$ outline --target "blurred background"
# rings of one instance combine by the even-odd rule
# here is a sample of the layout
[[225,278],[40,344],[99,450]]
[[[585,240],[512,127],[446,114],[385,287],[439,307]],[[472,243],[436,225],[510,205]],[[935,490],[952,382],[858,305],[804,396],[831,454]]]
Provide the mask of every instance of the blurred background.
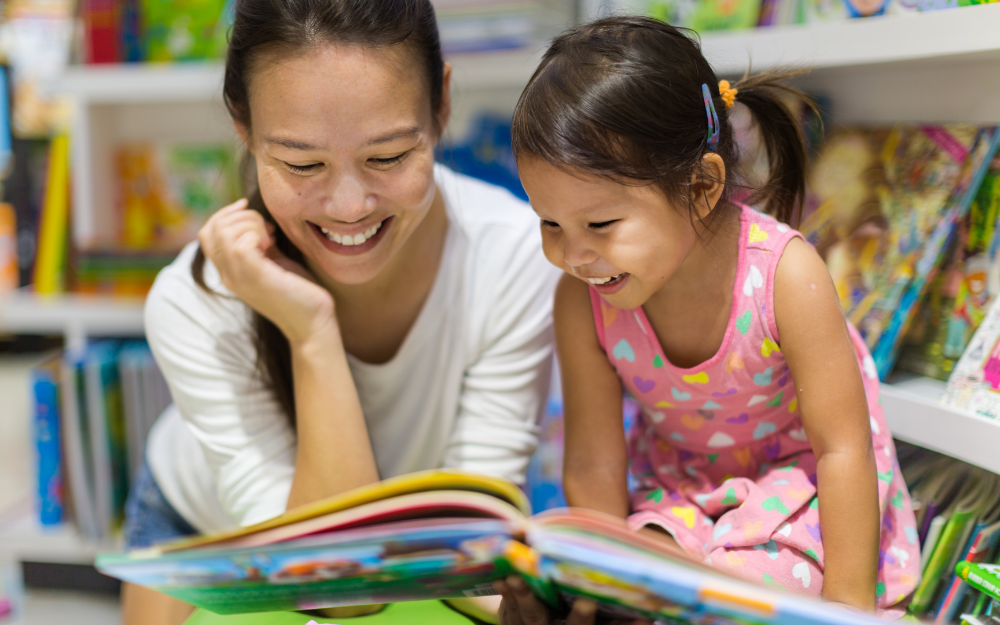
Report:
[[[220,96],[231,0],[0,0],[0,622],[33,625],[71,618],[79,625],[116,621],[118,585],[90,567],[96,552],[119,550],[122,505],[149,428],[171,398],[143,338],[142,302],[154,278],[216,209],[241,197],[240,147]],[[887,384],[886,412],[899,439],[952,456],[956,475],[1000,470],[1000,428],[993,413],[939,405],[937,399],[1000,287],[994,232],[1000,204],[1000,163],[994,162],[1000,103],[1000,5],[967,0],[434,0],[446,58],[454,64],[454,114],[437,157],[452,168],[506,187],[524,199],[509,146],[510,114],[550,37],[579,22],[617,12],[645,13],[696,30],[718,74],[736,80],[751,63],[756,70],[790,65],[816,68],[796,83],[817,98],[819,112],[801,110],[802,125],[822,166],[810,179],[816,189],[843,190],[875,169],[896,172],[886,144],[912,146],[908,172],[917,177],[935,171],[941,155],[900,131],[940,123],[968,141],[955,175],[934,178],[950,199],[926,210],[918,229],[903,213],[840,206],[818,191],[803,209],[805,233],[825,252],[835,274],[867,248],[868,265],[843,271],[842,302],[873,347],[884,348],[878,371]],[[536,510],[560,505],[561,405],[557,389],[551,396],[528,488]],[[748,179],[767,169],[751,124],[737,104],[737,123]],[[885,334],[902,292],[913,292],[900,328]],[[905,253],[885,254],[884,249],[906,239]],[[855,135],[831,135],[831,128],[846,128]],[[951,588],[944,573],[939,588]]]

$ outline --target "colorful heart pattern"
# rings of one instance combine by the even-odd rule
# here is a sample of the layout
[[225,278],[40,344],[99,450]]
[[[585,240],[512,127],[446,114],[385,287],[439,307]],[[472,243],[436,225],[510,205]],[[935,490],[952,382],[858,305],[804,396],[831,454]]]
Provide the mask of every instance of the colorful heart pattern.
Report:
[[[716,565],[740,569],[769,584],[819,593],[823,569],[815,461],[801,461],[810,444],[801,422],[796,387],[781,346],[772,334],[774,318],[768,299],[775,256],[771,246],[789,240],[789,227],[758,219],[744,223],[742,245],[755,245],[741,250],[741,266],[732,304],[733,313],[720,353],[694,368],[685,369],[671,363],[640,308],[623,311],[600,302],[606,329],[604,339],[610,360],[631,393],[643,407],[643,416],[630,436],[630,468],[641,489],[632,503],[640,510],[656,510],[682,543],[694,536]],[[896,596],[899,592],[899,565],[918,560],[919,539],[913,521],[899,514],[908,511],[908,500],[892,467],[895,459],[880,413],[872,401],[870,426],[877,443],[878,477],[886,513],[882,520],[883,532],[899,531],[896,543],[883,545],[879,564],[896,571],[889,588],[881,591]],[[875,361],[868,357],[858,360],[866,385],[879,378]],[[785,559],[789,553],[798,553],[798,559]],[[852,340],[859,343],[852,328]]]

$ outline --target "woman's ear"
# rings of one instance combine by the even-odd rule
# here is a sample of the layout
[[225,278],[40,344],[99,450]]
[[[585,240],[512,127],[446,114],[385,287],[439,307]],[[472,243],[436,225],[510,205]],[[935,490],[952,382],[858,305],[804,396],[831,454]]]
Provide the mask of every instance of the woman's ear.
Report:
[[253,154],[253,150],[250,138],[250,131],[248,127],[234,120],[234,128],[239,138],[247,150],[251,154]]
[[699,168],[692,174],[691,187],[692,196],[694,200],[699,219],[705,219],[714,209],[722,195],[725,187],[726,171],[724,160],[715,152],[708,152],[703,155]]
[[452,110],[452,105],[450,85],[452,74],[452,66],[450,62],[444,62],[443,66],[442,95],[441,101],[439,109],[435,113],[438,130],[438,134],[437,138],[439,141],[449,121]]

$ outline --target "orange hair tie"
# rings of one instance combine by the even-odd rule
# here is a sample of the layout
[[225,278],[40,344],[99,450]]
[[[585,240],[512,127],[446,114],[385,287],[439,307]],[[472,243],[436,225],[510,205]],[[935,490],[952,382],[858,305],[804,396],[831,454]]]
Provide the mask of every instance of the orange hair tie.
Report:
[[736,99],[738,93],[738,89],[731,87],[729,81],[725,80],[720,80],[718,84],[720,95],[725,104],[727,109],[731,109]]

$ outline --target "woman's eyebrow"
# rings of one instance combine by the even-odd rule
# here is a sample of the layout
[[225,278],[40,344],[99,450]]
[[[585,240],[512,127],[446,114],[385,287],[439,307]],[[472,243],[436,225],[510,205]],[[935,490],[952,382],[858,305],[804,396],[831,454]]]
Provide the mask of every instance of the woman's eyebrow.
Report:
[[313,151],[318,150],[321,148],[305,142],[292,139],[277,137],[269,137],[265,139],[265,143],[279,145],[291,149],[305,151]]
[[419,134],[422,130],[422,126],[411,126],[396,130],[368,141],[366,145],[378,145],[392,142],[398,139],[413,136]]

